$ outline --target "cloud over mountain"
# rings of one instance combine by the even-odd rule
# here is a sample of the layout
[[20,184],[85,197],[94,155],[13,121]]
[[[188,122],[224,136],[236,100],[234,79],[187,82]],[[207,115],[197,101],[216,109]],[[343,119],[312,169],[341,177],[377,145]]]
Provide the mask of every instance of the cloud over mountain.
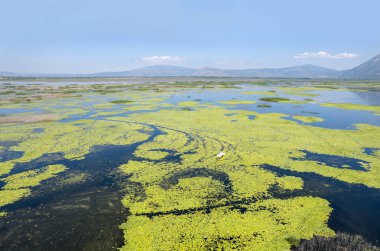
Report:
[[321,51],[317,52],[305,52],[294,56],[294,58],[299,59],[315,58],[334,59],[348,59],[357,57],[360,55],[353,53],[346,53],[348,52],[342,53],[334,54],[324,51]]

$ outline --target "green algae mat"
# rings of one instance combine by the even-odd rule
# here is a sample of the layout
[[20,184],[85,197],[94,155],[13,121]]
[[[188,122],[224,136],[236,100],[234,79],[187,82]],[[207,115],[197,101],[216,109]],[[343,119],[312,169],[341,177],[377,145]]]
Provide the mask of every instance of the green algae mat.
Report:
[[71,83],[14,82],[1,84],[0,123],[0,249],[119,250],[287,250],[318,236],[333,238],[338,232],[359,235],[372,242],[380,240],[380,83],[335,83],[276,81],[234,81],[160,82],[145,84],[123,83],[121,79],[119,83],[96,83],[75,81]]

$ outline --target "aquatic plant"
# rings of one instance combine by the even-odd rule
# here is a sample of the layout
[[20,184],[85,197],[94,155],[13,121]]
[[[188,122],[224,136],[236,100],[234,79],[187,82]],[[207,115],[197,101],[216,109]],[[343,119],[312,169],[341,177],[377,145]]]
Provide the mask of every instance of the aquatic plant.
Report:
[[176,104],[180,106],[191,107],[195,107],[199,106],[199,103],[195,101],[181,101],[183,102],[179,102]]
[[[241,148],[235,150],[219,133],[215,126],[221,123],[229,128],[229,122],[221,122],[220,116],[224,109],[216,108],[210,110],[202,109],[197,111],[191,119],[179,115],[182,111],[163,111],[166,119],[160,123],[151,117],[149,113],[133,115],[134,119],[144,119],[164,125],[158,127],[163,133],[150,142],[140,145],[135,153],[136,157],[145,159],[147,161],[131,161],[120,167],[134,185],[128,185],[127,193],[123,199],[123,203],[133,215],[121,226],[124,230],[126,243],[123,249],[128,250],[132,249],[137,250],[149,247],[153,250],[168,249],[206,250],[211,248],[231,248],[264,250],[264,247],[280,247],[287,250],[290,246],[286,236],[295,236],[299,239],[310,238],[319,231],[328,237],[334,233],[326,226],[326,221],[331,210],[326,201],[317,198],[301,197],[288,200],[272,199],[269,191],[274,186],[286,190],[302,189],[303,183],[299,177],[277,177],[272,173],[252,164],[249,157]],[[173,162],[166,156],[157,156],[153,153],[157,150],[179,154],[180,160]],[[295,201],[302,201],[309,206],[314,205],[319,208],[308,209],[302,204],[303,213],[293,214],[298,206]],[[205,132],[196,130],[187,123],[199,121]],[[221,161],[216,158],[216,153],[223,149],[227,153]],[[305,219],[300,215],[312,213],[307,217],[310,224],[303,225]],[[283,232],[282,221],[286,222],[288,231]],[[276,241],[269,237],[270,233],[277,235]],[[175,129],[171,129],[173,119],[176,122]],[[229,135],[228,140],[234,139],[237,135]],[[320,212],[319,216],[315,217],[315,211]],[[125,117],[116,119],[128,121]],[[204,116],[208,117],[207,121],[202,120]],[[212,126],[212,130],[207,130],[208,126]],[[295,230],[290,230],[293,223]],[[300,229],[301,224],[306,229]],[[288,209],[292,213],[286,213]]]
[[62,165],[49,165],[49,166],[42,168],[23,172],[7,176],[7,177],[0,180],[6,183],[2,189],[10,190],[14,190],[18,189],[23,188],[33,187],[38,185],[45,180],[49,179],[66,170],[66,167]]
[[265,104],[258,104],[257,107],[262,108],[269,108],[273,106],[266,104]]
[[376,114],[380,116],[380,106],[373,106],[357,104],[341,103],[322,103],[321,106],[331,107],[343,109],[352,110],[361,110],[374,112]]
[[40,185],[44,181],[57,176],[57,174],[62,172],[66,170],[66,167],[63,165],[51,165],[38,169],[26,171],[8,176],[5,178],[0,179],[0,180],[6,184],[0,189],[0,207],[13,203],[31,194],[31,188]]
[[[379,127],[367,125],[358,125],[356,131],[348,130],[334,130],[317,127],[302,128],[303,126],[291,121],[283,119],[284,114],[257,114],[254,120],[240,118],[239,123],[232,123],[224,118],[226,113],[224,108],[199,109],[190,117],[182,115],[181,111],[167,110],[159,110],[160,117],[155,113],[134,114],[129,117],[133,120],[141,120],[169,127],[179,128],[183,131],[193,132],[197,124],[203,130],[195,132],[198,135],[202,135],[228,141],[237,146],[250,162],[255,165],[268,164],[303,172],[316,172],[322,175],[336,178],[348,182],[362,183],[371,186],[379,187],[380,176],[374,175],[378,167],[379,160],[362,152],[363,147],[376,147],[378,143],[373,136],[380,132]],[[369,172],[359,172],[355,170],[341,170],[325,165],[321,165],[314,161],[298,161],[292,158],[294,154],[305,148],[316,153],[327,153],[345,157],[355,157],[370,163]],[[243,115],[245,111],[238,111],[238,116]],[[368,134],[373,135],[367,138]]]
[[177,215],[173,214],[154,216],[150,218],[146,216],[132,216],[121,226],[124,231],[126,243],[122,250],[217,250],[221,249],[256,250],[288,250],[291,246],[287,239],[288,236],[296,236],[300,239],[311,239],[314,234],[326,236],[330,236],[334,234],[326,225],[327,218],[331,210],[325,200],[309,197],[301,197],[287,200],[271,199],[244,206],[244,214],[240,209],[233,206],[219,207],[211,209],[209,213],[201,210]]
[[[53,114],[60,114],[66,120],[26,124],[5,123],[0,125],[0,141],[16,141],[12,146],[0,148],[24,153],[0,163],[1,181],[5,183],[0,191],[0,206],[5,206],[31,194],[32,189],[63,172],[55,181],[61,186],[68,186],[86,181],[88,173],[80,171],[65,175],[63,166],[33,167],[34,161],[58,154],[64,161],[77,161],[107,145],[124,146],[131,150],[119,170],[121,176],[119,185],[124,193],[122,202],[131,215],[121,227],[124,232],[125,240],[124,250],[199,250],[222,249],[257,250],[285,250],[305,239],[311,239],[315,235],[330,237],[335,234],[326,224],[332,210],[327,200],[320,198],[300,196],[297,190],[303,190],[303,180],[299,177],[278,174],[271,171],[268,165],[299,172],[310,172],[349,183],[362,184],[369,187],[380,188],[380,161],[377,150],[370,155],[363,149],[379,149],[380,127],[365,124],[357,125],[355,130],[334,130],[296,122],[283,113],[259,113],[272,110],[262,109],[258,112],[238,109],[236,105],[257,103],[253,100],[221,100],[219,106],[193,101],[162,103],[179,90],[199,90],[212,87],[216,92],[226,87],[234,87],[235,83],[196,82],[191,84],[179,83],[123,87],[117,86],[108,89],[103,85],[94,85],[88,88],[101,91],[102,95],[84,91],[81,98],[56,98],[58,107],[53,107],[49,100],[36,100],[29,104],[6,104],[8,108],[29,108],[44,107]],[[264,97],[265,101],[274,102],[299,103],[306,102],[276,97]],[[291,116],[305,123],[320,122],[321,118],[309,116]],[[110,100],[132,100],[136,102],[120,106],[114,104]],[[299,92],[290,89],[286,91],[299,93],[308,90],[323,90],[328,88],[310,86]],[[19,165],[31,167],[20,172]],[[327,156],[333,156],[336,161],[328,161]],[[220,152],[226,153],[221,159],[217,157]],[[58,90],[62,92],[72,91],[68,88]],[[41,128],[41,132],[35,133],[35,127]],[[255,92],[246,94],[270,95]],[[377,108],[364,108],[377,112]],[[258,103],[257,107],[269,107]],[[307,153],[315,154],[315,159]]]
[[277,97],[264,97],[260,98],[261,101],[274,102],[284,102],[289,101],[291,100],[287,98]]
[[133,102],[135,101],[129,100],[112,100],[114,101],[110,101],[110,103],[117,104],[134,103]]
[[312,116],[303,116],[295,115],[291,117],[297,120],[301,121],[305,123],[313,123],[325,121],[324,120],[323,118],[320,118]]
[[[145,125],[136,124],[118,123],[110,121],[102,121],[82,120],[70,123],[40,123],[39,126],[44,129],[43,133],[35,134],[32,131],[32,127],[27,125],[19,127],[18,131],[8,127],[2,129],[4,133],[0,135],[0,140],[14,139],[24,139],[16,146],[12,147],[13,150],[21,151],[25,153],[22,157],[12,161],[13,163],[28,162],[45,154],[61,152],[68,159],[81,159],[85,154],[89,153],[93,146],[106,144],[121,145],[129,144],[147,139],[149,135],[138,130],[145,129]],[[8,162],[5,166],[9,168],[11,164]]]
[[275,91],[244,91],[246,92],[241,92],[241,94],[252,95],[252,94],[263,95],[273,95]]
[[0,190],[0,207],[10,204],[17,201],[26,196],[30,195],[31,192],[30,189],[22,188],[24,189],[6,190]]

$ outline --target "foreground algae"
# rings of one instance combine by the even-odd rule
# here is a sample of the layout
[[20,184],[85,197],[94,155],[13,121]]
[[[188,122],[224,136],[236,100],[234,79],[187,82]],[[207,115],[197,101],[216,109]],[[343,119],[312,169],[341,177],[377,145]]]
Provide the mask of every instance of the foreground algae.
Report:
[[40,169],[27,171],[11,175],[1,180],[6,183],[2,188],[8,190],[13,190],[23,188],[33,187],[39,185],[43,181],[49,179],[66,170],[65,166],[61,165],[50,165]]
[[5,206],[12,203],[17,201],[31,194],[31,188],[35,187],[39,185],[44,181],[54,177],[58,174],[66,170],[66,167],[62,165],[51,165],[35,170],[26,171],[19,173],[7,176],[6,178],[0,179],[0,181],[6,184],[1,188],[0,193],[0,207]]
[[[154,115],[149,113],[134,115],[129,119],[147,121],[163,129],[165,133],[150,143],[142,145],[136,152],[139,157],[146,156],[146,162],[131,161],[120,168],[132,181],[142,185],[143,189],[136,193],[128,193],[123,200],[124,205],[130,209],[132,216],[122,226],[125,236],[125,250],[146,250],[148,246],[153,250],[200,250],[219,249],[266,250],[289,249],[291,245],[289,239],[309,239],[316,235],[330,236],[334,233],[326,226],[331,209],[327,201],[319,198],[307,197],[296,197],[288,199],[273,198],[270,189],[274,187],[285,190],[302,189],[303,182],[300,178],[289,176],[280,177],[260,167],[267,164],[302,172],[314,172],[327,177],[336,178],[346,182],[363,184],[373,187],[379,187],[379,159],[362,152],[364,147],[375,147],[379,143],[368,134],[380,134],[379,127],[358,124],[358,130],[334,130],[303,125],[284,119],[285,114],[257,114],[254,120],[245,119],[245,111],[234,111],[240,119],[238,123],[232,123],[227,119],[225,110],[220,108],[197,109],[192,115],[183,116],[181,111],[160,111],[160,120]],[[312,152],[360,159],[367,163],[364,171],[333,167],[319,162],[302,159],[304,148]],[[158,150],[159,145],[164,152],[179,153],[180,162],[171,162],[167,155],[151,158],[149,152]],[[217,160],[215,154],[223,150],[227,153],[223,159]],[[301,117],[306,122],[318,122],[319,118]],[[224,173],[229,180],[213,178]],[[124,117],[115,120],[126,121]],[[175,179],[175,184],[169,184]],[[302,201],[302,207],[297,203]],[[176,128],[171,131],[167,128]],[[204,169],[211,171],[199,171]]]
[[22,125],[18,125],[19,131],[15,132],[13,125],[1,128],[4,133],[1,137],[2,141],[11,140],[22,140],[17,146],[11,147],[11,150],[15,150],[24,152],[23,156],[17,159],[1,163],[5,172],[9,171],[14,163],[24,163],[40,157],[45,154],[54,153],[63,153],[65,158],[70,159],[81,159],[90,152],[92,147],[103,145],[126,145],[147,139],[149,135],[140,131],[146,127],[138,124],[114,123],[106,121],[80,120],[72,123],[40,123],[38,127],[43,128],[44,132],[39,134],[33,134],[33,126],[28,124]]
[[[181,116],[180,111],[165,111],[166,122],[179,119],[174,130],[172,124],[159,125],[154,123],[163,133],[152,141],[140,146],[135,153],[136,157],[145,158],[145,161],[130,161],[120,167],[133,183],[143,185],[137,191],[127,187],[127,193],[122,202],[133,214],[123,226],[126,243],[123,250],[179,250],[183,249],[190,250],[229,249],[236,248],[244,250],[265,250],[265,247],[287,249],[291,246],[287,238],[309,239],[314,235],[328,236],[333,234],[326,223],[331,210],[326,200],[309,197],[297,197],[293,199],[273,199],[269,191],[273,186],[283,190],[302,189],[303,183],[300,178],[288,176],[280,177],[259,167],[242,151],[236,150],[237,142],[231,141],[234,137],[223,137],[216,125],[228,126],[230,122],[225,120],[224,109],[202,109],[190,116]],[[221,160],[216,159],[216,153],[223,150],[227,155]],[[171,157],[167,155],[160,156],[151,152],[157,151],[171,153]],[[189,124],[190,120],[200,125],[200,131]],[[151,114],[135,115],[134,119],[149,116]],[[128,121],[124,118],[114,118],[115,121]],[[179,156],[179,161],[170,161],[175,156]],[[296,201],[303,201],[302,206],[297,205]],[[213,127],[209,127],[211,122]]]
[[[314,198],[295,198],[287,201],[272,199],[247,206],[244,214],[232,207],[216,208],[209,213],[203,212],[197,212],[181,215],[167,215],[155,217],[151,219],[146,216],[131,216],[126,224],[121,225],[125,232],[126,244],[121,250],[286,250],[291,247],[286,239],[290,237],[309,239],[314,235],[330,236],[333,232],[326,227],[327,216],[331,211],[325,200]],[[261,209],[268,208],[268,210]]]

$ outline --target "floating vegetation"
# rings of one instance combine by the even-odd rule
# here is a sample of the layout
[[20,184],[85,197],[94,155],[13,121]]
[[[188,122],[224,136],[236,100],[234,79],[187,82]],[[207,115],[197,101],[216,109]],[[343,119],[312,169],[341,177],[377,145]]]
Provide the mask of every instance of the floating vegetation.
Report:
[[198,211],[178,215],[174,214],[150,217],[144,216],[131,216],[123,226],[126,243],[122,250],[216,250],[220,249],[241,250],[288,250],[291,246],[287,240],[289,236],[295,236],[299,239],[310,239],[315,235],[330,236],[334,233],[326,227],[327,216],[331,211],[325,200],[309,197],[303,197],[295,199],[285,200],[272,199],[244,206],[244,213],[232,206],[221,207],[209,210],[212,212]]
[[14,167],[14,163],[11,162],[11,161],[8,161],[4,162],[0,162],[0,176],[5,174],[9,173],[12,168]]
[[19,189],[13,190],[0,190],[0,207],[7,205],[19,200],[24,197],[29,195],[31,193],[30,190],[31,189]]
[[[5,140],[9,138],[14,139],[23,139],[23,141],[16,146],[12,147],[16,150],[24,152],[22,157],[11,161],[14,163],[18,163],[30,161],[49,153],[55,153],[60,152],[64,154],[65,158],[70,159],[78,159],[83,158],[85,154],[89,153],[93,146],[110,144],[117,145],[122,145],[129,144],[147,139],[150,135],[138,131],[146,127],[142,125],[136,124],[119,123],[110,121],[104,121],[80,120],[73,123],[41,123],[38,125],[45,129],[43,133],[31,134],[32,129],[29,125],[19,126],[19,131],[15,132],[12,128],[2,128],[5,134],[1,136],[1,140]],[[0,164],[6,164],[10,165],[8,161]],[[31,135],[28,137],[25,135]]]
[[[336,202],[307,193],[310,185],[303,175],[309,173],[338,182],[356,184],[357,188],[380,189],[380,169],[379,148],[380,127],[363,122],[348,130],[323,128],[318,126],[326,117],[324,109],[296,98],[269,97],[282,91],[294,96],[313,96],[309,91],[330,89],[324,85],[317,87],[313,85],[293,88],[291,82],[267,81],[249,82],[243,86],[237,81],[209,81],[179,82],[167,83],[130,85],[118,84],[68,85],[64,87],[38,87],[43,98],[29,103],[3,104],[0,112],[20,117],[35,116],[45,111],[61,119],[51,121],[33,120],[28,123],[12,120],[0,124],[0,156],[0,217],[17,215],[17,205],[26,197],[38,205],[40,198],[33,200],[35,194],[42,196],[46,193],[53,198],[54,192],[79,191],[83,188],[90,189],[88,195],[112,193],[129,218],[118,217],[117,224],[124,236],[123,250],[287,250],[316,236],[332,238],[335,234],[328,222]],[[369,110],[378,113],[377,106],[330,104],[320,104],[345,109]],[[75,205],[93,213],[90,206],[99,202],[90,198],[88,202]],[[265,95],[258,104],[256,100],[244,100],[241,94]],[[76,206],[60,204],[53,210],[72,210]],[[270,85],[271,91],[257,91],[257,84]],[[53,105],[45,93],[56,96]],[[34,92],[20,89],[8,94],[14,97],[16,92]],[[82,97],[66,96],[80,91]],[[318,116],[299,116],[303,113],[318,114]],[[204,97],[202,88],[211,88]],[[263,102],[279,102],[272,106]],[[277,166],[276,172],[267,166]],[[316,123],[311,126],[302,123]],[[64,196],[70,198],[70,192]]]
[[260,98],[261,101],[272,102],[286,102],[291,100],[287,98],[277,97],[264,97]]
[[39,169],[32,170],[19,173],[11,175],[1,180],[6,183],[2,188],[8,190],[16,190],[16,189],[32,187],[39,185],[43,181],[49,179],[66,170],[66,167],[62,165],[49,165],[49,166]]
[[31,194],[30,188],[40,185],[44,181],[53,177],[62,172],[66,170],[66,167],[62,165],[49,165],[49,166],[35,170],[32,170],[10,175],[5,178],[0,179],[0,181],[6,183],[1,187],[0,194],[0,207],[2,207],[15,202]]
[[303,188],[303,180],[300,178],[292,176],[286,176],[279,178],[277,181],[278,186],[281,188],[288,190],[292,190],[301,189]]
[[302,116],[296,115],[291,117],[302,122],[307,123],[311,123],[322,122],[325,120],[322,118],[311,116]]
[[262,108],[271,108],[272,106],[268,104],[258,104],[257,107]]
[[312,93],[305,92],[302,90],[297,91],[293,90],[294,91],[285,91],[284,93],[291,95],[302,96],[311,97],[315,97],[320,96],[320,94]]
[[[165,124],[161,130],[166,133],[156,137],[153,142],[141,145],[137,150],[137,157],[144,157],[150,161],[131,161],[120,167],[136,186],[132,193],[127,193],[122,202],[133,214],[123,226],[126,242],[123,250],[134,250],[149,246],[152,250],[167,249],[207,250],[211,248],[234,248],[250,250],[254,247],[259,250],[274,244],[286,249],[290,247],[287,236],[295,236],[300,239],[309,238],[318,232],[328,237],[334,233],[325,224],[331,209],[326,201],[316,198],[300,197],[289,200],[272,199],[268,189],[274,186],[287,190],[302,189],[303,183],[300,178],[288,176],[284,177],[277,177],[273,174],[258,167],[251,167],[242,164],[250,162],[248,156],[238,160],[243,153],[230,149],[221,162],[214,157],[221,149],[229,148],[229,144],[209,136],[201,136],[200,131],[196,134],[183,132],[187,124],[186,116],[176,116],[164,116],[175,120],[180,118],[182,122],[176,125],[182,129],[169,129]],[[167,146],[181,154],[181,162],[168,162],[165,156],[152,155],[160,145],[165,146],[166,142],[173,142]],[[206,116],[212,119],[207,120],[212,123],[215,115],[225,110],[218,110],[197,112],[194,118]],[[275,243],[270,241],[269,234],[275,232],[278,236]],[[320,213],[320,218],[310,217],[309,213],[315,215],[315,210]],[[287,209],[293,212],[301,210],[298,214],[286,214]],[[280,232],[285,221],[288,231]],[[310,212],[305,204],[314,207]],[[304,225],[305,221],[302,215],[311,223]],[[308,229],[306,233],[300,226],[302,225]],[[172,113],[176,111],[161,111],[165,113]],[[203,167],[194,168],[201,163]],[[279,212],[285,214],[282,219]],[[302,200],[305,205],[299,205]],[[136,114],[134,119],[141,116]],[[178,140],[172,141],[172,137]],[[266,229],[272,229],[269,233]]]
[[[252,164],[260,165],[263,164],[270,164],[299,171],[310,172],[315,172],[330,177],[334,177],[347,182],[361,183],[370,186],[379,187],[380,181],[380,177],[371,175],[378,167],[379,160],[368,155],[362,152],[363,145],[376,147],[378,144],[374,136],[380,132],[379,127],[367,125],[358,125],[356,131],[342,130],[333,130],[317,127],[313,127],[306,130],[302,126],[288,120],[284,119],[285,115],[272,113],[264,114],[257,114],[254,120],[243,120],[243,116],[238,122],[232,123],[224,119],[226,114],[228,114],[224,108],[199,108],[190,117],[182,115],[180,110],[176,111],[172,110],[163,110],[153,113],[134,114],[129,116],[131,120],[141,120],[179,129],[183,131],[194,131],[194,121],[202,121],[199,125],[202,129],[202,134],[207,132],[207,137],[213,137],[230,142],[240,138],[238,150],[252,154],[250,158],[255,160]],[[340,169],[326,165],[322,166],[316,162],[309,161],[307,166],[300,161],[296,161],[291,157],[297,157],[295,154],[299,149],[305,148],[306,144],[309,151],[361,159],[368,162],[371,167],[368,172],[361,172],[356,170]],[[326,141],[332,142],[326,145]],[[200,131],[196,131],[199,136]],[[288,155],[293,151],[294,154]],[[367,135],[373,135],[368,138]],[[222,139],[220,135],[224,135]],[[362,142],[358,146],[358,142]],[[161,119],[163,116],[165,120]]]
[[252,94],[263,95],[275,95],[273,94],[277,91],[244,91],[246,92],[241,92],[241,94],[252,95]]
[[117,104],[121,104],[132,103],[135,101],[129,100],[114,100],[109,102],[112,102],[110,103]]
[[177,105],[181,106],[192,107],[196,107],[200,104],[196,101],[185,101],[181,102],[178,102]]
[[322,103],[321,106],[331,107],[343,109],[352,110],[361,110],[374,112],[376,114],[380,116],[380,106],[372,106],[356,104],[338,103]]

